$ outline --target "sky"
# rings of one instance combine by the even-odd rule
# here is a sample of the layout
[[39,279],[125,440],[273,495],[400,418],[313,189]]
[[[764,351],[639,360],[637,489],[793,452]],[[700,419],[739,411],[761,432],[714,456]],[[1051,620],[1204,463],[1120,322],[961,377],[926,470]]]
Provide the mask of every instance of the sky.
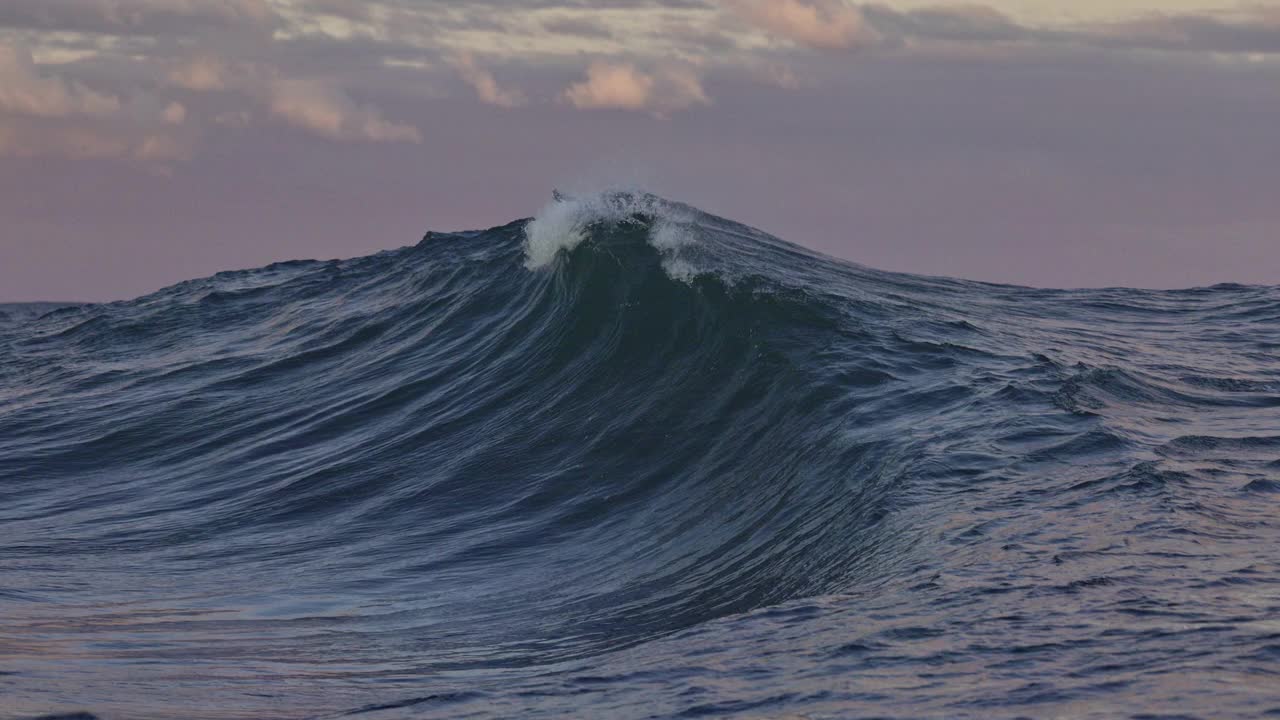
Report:
[[349,257],[414,243],[426,232],[484,228],[531,215],[547,202],[553,189],[644,188],[826,253],[884,269],[1042,286],[1185,287],[1223,282],[1280,283],[1280,1],[1144,0],[881,0],[375,0],[0,0],[0,301],[124,300],[184,279],[286,259]]

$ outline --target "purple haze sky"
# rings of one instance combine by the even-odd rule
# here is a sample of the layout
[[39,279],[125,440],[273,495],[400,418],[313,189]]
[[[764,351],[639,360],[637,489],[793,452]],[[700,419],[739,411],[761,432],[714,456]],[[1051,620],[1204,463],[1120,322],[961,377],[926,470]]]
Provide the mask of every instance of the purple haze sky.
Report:
[[416,242],[424,231],[488,227],[533,214],[554,188],[642,187],[840,257],[880,268],[1046,286],[1191,286],[1218,282],[1275,283],[1280,276],[1280,4],[1195,0],[924,2],[917,0],[863,4],[831,0],[109,0],[0,0],[0,300],[122,300],[183,279],[285,259],[352,256]]

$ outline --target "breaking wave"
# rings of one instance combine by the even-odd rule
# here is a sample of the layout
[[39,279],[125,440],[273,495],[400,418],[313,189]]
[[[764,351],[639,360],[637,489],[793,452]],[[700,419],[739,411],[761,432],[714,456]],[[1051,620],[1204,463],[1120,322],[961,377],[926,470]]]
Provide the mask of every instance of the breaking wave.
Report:
[[1280,294],[1275,287],[1219,286],[1182,291],[1042,290],[888,273],[826,258],[747,227],[652,195],[617,192],[554,199],[533,218],[482,232],[430,233],[416,246],[347,261],[285,263],[183,283],[135,301],[101,305],[0,307],[0,608],[0,685],[15,716],[88,709],[105,717],[197,717],[440,716],[896,715],[965,717],[1160,712],[1254,715],[1280,706],[1273,690],[1278,573],[1274,513],[1280,458]]

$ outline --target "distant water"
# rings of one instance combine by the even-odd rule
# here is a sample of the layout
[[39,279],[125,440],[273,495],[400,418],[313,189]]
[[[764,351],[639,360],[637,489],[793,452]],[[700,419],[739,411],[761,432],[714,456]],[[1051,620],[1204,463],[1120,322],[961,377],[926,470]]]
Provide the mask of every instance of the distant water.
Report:
[[741,225],[647,195],[605,194],[551,203],[536,218],[481,232],[430,234],[417,246],[343,262],[294,262],[188,282],[130,302],[51,309],[0,307],[0,717],[84,710],[102,718],[853,718],[1214,718],[1280,716],[1280,287],[1217,286],[1183,291],[1040,290],[881,272],[817,255]]

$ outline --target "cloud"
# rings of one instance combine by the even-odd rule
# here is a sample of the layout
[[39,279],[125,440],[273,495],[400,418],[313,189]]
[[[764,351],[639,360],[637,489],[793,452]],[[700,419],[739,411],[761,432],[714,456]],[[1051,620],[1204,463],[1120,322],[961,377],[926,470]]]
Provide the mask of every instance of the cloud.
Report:
[[[478,0],[461,5],[448,0],[31,0],[0,0],[0,37],[21,37],[33,53],[0,44],[0,116],[7,136],[32,137],[33,127],[12,118],[80,118],[41,137],[74,139],[81,155],[99,156],[122,152],[116,142],[91,142],[88,137],[120,139],[133,154],[141,136],[180,138],[187,148],[207,129],[219,126],[249,128],[276,122],[331,140],[422,143],[422,129],[379,108],[377,98],[389,95],[438,98],[460,77],[484,104],[507,109],[554,97],[571,108],[628,110],[662,116],[713,103],[703,83],[711,76],[724,88],[736,78],[751,78],[759,92],[830,85],[844,70],[840,55],[795,50],[871,50],[886,62],[1000,55],[1000,62],[1038,63],[1057,53],[1176,53],[1218,61],[1218,53],[1265,57],[1269,69],[1280,56],[1280,10],[1245,7],[1217,13],[1166,13],[1112,21],[1046,26],[1023,24],[985,5],[960,4],[904,9],[853,0]],[[496,68],[521,63],[519,87]],[[582,77],[569,77],[579,56],[593,59]],[[156,140],[144,154],[157,157],[166,143]]]
[[542,27],[549,33],[586,38],[609,38],[613,36],[613,31],[609,26],[592,18],[567,16],[550,18],[542,21]]
[[358,22],[371,22],[374,18],[370,3],[363,0],[307,0],[305,8],[315,12]]
[[873,45],[880,40],[879,33],[867,23],[860,9],[841,0],[721,0],[726,7],[760,30],[807,47],[822,49],[853,49]]
[[573,85],[565,91],[564,97],[578,109],[596,109],[609,108],[633,110],[643,109],[649,104],[655,83],[652,77],[637,70],[632,64],[595,63],[588,68],[586,80]]
[[291,125],[334,139],[356,139],[374,141],[392,141],[420,143],[422,139],[419,129],[410,125],[392,123],[384,119],[376,108],[368,105],[358,105],[339,88],[315,79],[278,78],[269,83],[267,103],[270,113]]
[[685,67],[666,68],[654,74],[643,72],[631,64],[621,63],[597,62],[588,67],[586,79],[570,86],[563,94],[563,98],[578,109],[603,109],[648,110],[660,115],[698,105],[707,105],[711,102],[702,85],[699,77],[693,70]]
[[698,105],[710,105],[711,101],[704,89],[700,78],[694,70],[688,67],[670,67],[661,72],[658,77],[660,94],[658,104],[660,108],[676,110]]
[[117,113],[122,105],[116,97],[95,92],[77,83],[68,81],[53,75],[43,75],[36,66],[29,51],[22,47],[0,44],[0,112],[39,117],[62,117],[72,115],[84,115],[103,116]]
[[186,118],[187,113],[186,108],[180,103],[176,102],[172,102],[168,104],[163,112],[163,118],[166,123],[173,125],[180,125],[184,123]]
[[0,43],[0,156],[32,157],[55,156],[74,158],[131,158],[144,161],[168,160],[189,156],[188,135],[176,132],[186,118],[186,108],[175,101],[165,105],[154,97],[139,92],[126,104],[114,95],[102,93],[48,71],[34,62],[31,53],[24,48]]
[[0,26],[33,30],[128,35],[157,35],[172,34],[193,35],[211,31],[234,29],[272,30],[281,24],[281,19],[266,0],[5,0],[0,5]]
[[960,5],[927,7],[909,11],[900,11],[881,5],[870,5],[863,9],[863,18],[885,37],[967,43],[981,45],[1039,38],[1049,40],[1052,34],[1019,25],[1006,15],[991,7],[980,5]]
[[[188,59],[172,68],[166,77],[169,84],[186,90],[208,92],[223,91],[237,94],[266,108],[267,114],[295,127],[329,139],[419,143],[422,139],[419,130],[413,126],[387,121],[374,106],[357,104],[337,83],[322,78],[294,76],[269,63],[233,62],[204,53]],[[249,125],[251,114],[244,110],[221,112],[215,119],[216,124],[241,127]]]
[[248,127],[252,119],[252,114],[246,110],[240,110],[238,111],[228,111],[217,114],[214,119],[215,124],[227,127],[240,128]]
[[940,47],[972,54],[995,48],[1017,48],[1026,53],[1049,49],[1090,48],[1122,53],[1152,51],[1209,57],[1213,55],[1280,55],[1280,8],[1255,6],[1220,12],[1159,12],[1101,22],[1048,26],[1021,24],[991,7],[979,5],[941,6],[902,11],[882,5],[868,5],[863,8],[863,16],[884,38],[907,42],[913,49],[924,50]]
[[1152,14],[1131,20],[1089,27],[1081,31],[1094,44],[1111,48],[1134,48],[1170,51],[1196,52],[1280,54],[1280,8],[1267,8],[1259,7],[1232,17],[1190,14]]
[[806,83],[800,79],[793,69],[784,65],[770,64],[757,69],[754,74],[757,79],[764,83],[788,90],[795,90],[805,87]]
[[170,84],[180,88],[196,91],[226,90],[231,83],[233,72],[231,64],[209,55],[201,55],[189,59],[174,67],[168,74],[167,79]]
[[478,66],[470,53],[461,53],[451,58],[450,63],[464,80],[474,89],[482,102],[504,108],[513,108],[526,104],[526,98],[519,90],[504,88],[498,84],[492,73]]

